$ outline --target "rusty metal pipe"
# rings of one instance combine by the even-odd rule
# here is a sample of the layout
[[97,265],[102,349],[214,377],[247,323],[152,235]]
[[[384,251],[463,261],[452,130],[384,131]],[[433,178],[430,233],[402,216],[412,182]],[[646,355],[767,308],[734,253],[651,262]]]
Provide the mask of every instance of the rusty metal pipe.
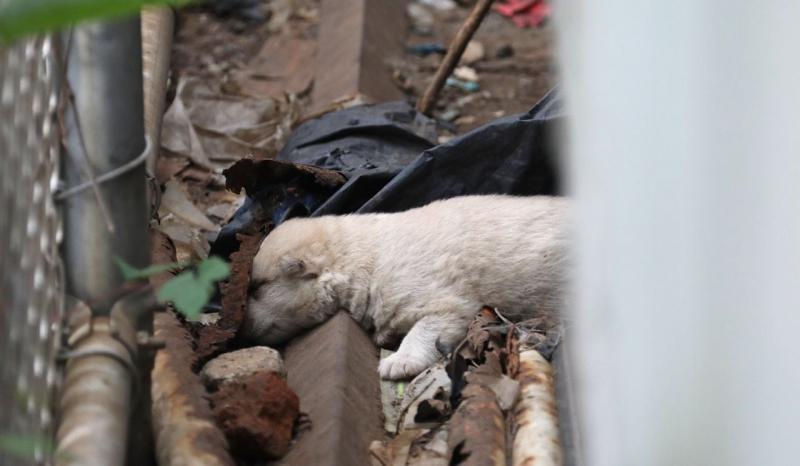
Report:
[[61,421],[57,430],[55,463],[59,466],[85,465],[121,465],[125,463],[133,375],[135,371],[130,345],[134,344],[135,334],[130,326],[125,327],[125,321],[106,316],[94,317],[88,307],[74,299],[71,308],[69,350],[67,354],[66,374],[59,402]]

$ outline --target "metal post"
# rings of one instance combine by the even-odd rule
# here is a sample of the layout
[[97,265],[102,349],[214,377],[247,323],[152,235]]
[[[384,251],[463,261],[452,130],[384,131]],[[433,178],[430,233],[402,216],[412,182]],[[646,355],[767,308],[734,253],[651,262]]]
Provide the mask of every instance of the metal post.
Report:
[[[119,21],[90,24],[76,28],[68,40],[67,77],[73,95],[74,111],[67,109],[64,113],[67,134],[66,149],[69,153],[64,165],[64,180],[68,187],[85,181],[85,168],[78,165],[88,160],[95,175],[106,173],[136,158],[145,148],[143,120],[143,94],[140,22],[138,17]],[[88,304],[96,314],[109,314],[123,280],[114,258],[118,257],[137,266],[145,266],[148,260],[147,233],[148,210],[144,165],[140,165],[99,187],[115,231],[109,232],[103,210],[92,190],[85,190],[66,198],[64,204],[64,258],[68,273],[66,292]]]
[[[152,314],[144,303],[136,300],[122,307],[115,304],[122,295],[123,279],[114,258],[142,267],[147,264],[149,255],[147,227],[148,209],[144,164],[140,163],[93,188],[71,193],[69,189],[87,181],[86,172],[100,177],[135,161],[144,150],[142,63],[140,21],[138,17],[76,27],[65,41],[67,74],[70,95],[63,113],[66,134],[63,179],[69,194],[64,198],[64,255],[67,283],[67,293],[89,307],[71,316],[68,361],[60,405],[61,422],[57,434],[57,464],[118,465],[127,464],[145,464],[148,454],[149,420],[149,400],[147,386],[152,361],[147,353],[138,351],[137,332],[152,331]],[[135,405],[131,401],[131,386],[141,385]]]

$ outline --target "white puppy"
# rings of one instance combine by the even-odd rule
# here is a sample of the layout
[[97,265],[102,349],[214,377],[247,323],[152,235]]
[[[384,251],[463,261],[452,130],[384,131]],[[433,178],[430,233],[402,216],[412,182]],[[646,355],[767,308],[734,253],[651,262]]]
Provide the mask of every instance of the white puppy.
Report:
[[244,334],[267,344],[280,344],[306,329],[322,322],[343,308],[368,331],[373,331],[376,343],[383,347],[405,334],[397,352],[382,361],[378,370],[383,378],[404,378],[418,374],[438,359],[437,343],[452,349],[465,335],[468,324],[483,304],[498,308],[511,319],[556,314],[561,301],[566,269],[567,241],[566,222],[568,200],[556,197],[517,197],[493,195],[457,197],[400,213],[335,216],[289,220],[272,231],[263,242],[253,262],[251,291]]

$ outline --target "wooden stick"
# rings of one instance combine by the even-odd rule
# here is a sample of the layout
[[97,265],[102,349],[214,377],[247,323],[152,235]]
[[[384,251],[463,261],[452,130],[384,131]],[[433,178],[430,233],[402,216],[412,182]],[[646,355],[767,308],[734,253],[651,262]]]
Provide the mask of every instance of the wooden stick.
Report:
[[417,110],[422,113],[429,116],[436,102],[438,95],[448,78],[459,61],[467,45],[489,10],[494,0],[478,0],[473,9],[463,24],[453,40],[431,83],[417,104]]

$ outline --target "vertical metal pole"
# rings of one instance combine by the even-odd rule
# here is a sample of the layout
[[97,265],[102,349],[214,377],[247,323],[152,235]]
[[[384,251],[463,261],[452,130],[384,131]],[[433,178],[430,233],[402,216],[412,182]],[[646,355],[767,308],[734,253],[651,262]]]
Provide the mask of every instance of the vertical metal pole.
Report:
[[[64,113],[67,132],[66,150],[72,155],[64,161],[64,180],[71,187],[85,181],[84,168],[77,165],[87,158],[95,174],[102,174],[118,167],[138,156],[144,149],[142,64],[140,22],[138,17],[118,21],[89,24],[75,28],[68,45],[67,76],[73,95],[75,112],[68,110]],[[100,186],[114,227],[114,233],[108,231],[103,213],[91,189],[64,199],[64,255],[67,272],[67,290],[69,294],[87,303],[95,313],[108,314],[122,282],[122,276],[113,258],[118,257],[136,266],[145,266],[148,260],[147,233],[148,210],[144,164]]]
[[[64,255],[68,294],[89,305],[92,315],[72,327],[70,351],[72,355],[67,367],[60,408],[62,421],[58,431],[57,463],[62,464],[120,465],[126,464],[147,464],[152,453],[149,449],[149,374],[152,363],[149,353],[136,352],[136,331],[152,331],[152,314],[140,306],[112,313],[112,307],[119,297],[123,279],[114,258],[142,267],[147,264],[149,256],[147,224],[149,218],[144,163],[99,186],[105,209],[91,189],[64,198]],[[75,28],[65,43],[67,76],[72,98],[67,100],[64,115],[66,134],[63,178],[68,188],[85,182],[87,167],[96,175],[107,173],[137,158],[144,149],[142,62],[140,18],[135,18],[83,25]],[[135,405],[131,400],[131,386],[140,386]],[[138,365],[139,381],[133,367]]]

